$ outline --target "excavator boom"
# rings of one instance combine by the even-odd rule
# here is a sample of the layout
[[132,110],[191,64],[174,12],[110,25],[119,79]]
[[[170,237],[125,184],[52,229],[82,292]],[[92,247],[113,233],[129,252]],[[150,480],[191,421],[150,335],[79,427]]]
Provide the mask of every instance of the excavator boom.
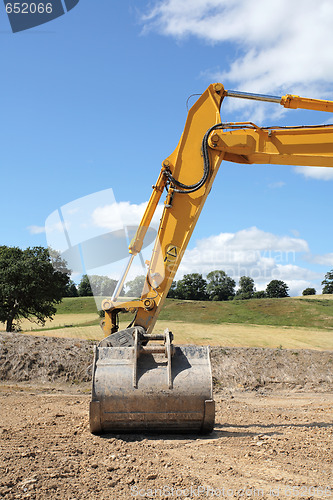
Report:
[[293,127],[273,127],[269,128],[259,127],[249,122],[232,124],[221,124],[220,128],[215,129],[209,140],[209,145],[212,149],[224,153],[224,160],[240,163],[257,164],[278,164],[300,166],[310,166],[329,167],[333,166],[333,125]]
[[[209,351],[208,347],[188,346],[174,346],[172,333],[166,331],[163,336],[153,335],[152,331],[207,197],[210,191],[222,160],[243,163],[301,165],[333,167],[333,126],[291,127],[259,127],[250,122],[242,123],[221,123],[220,110],[223,99],[228,96],[278,103],[288,108],[302,108],[333,112],[333,102],[288,95],[283,97],[269,96],[226,90],[220,82],[209,86],[189,111],[184,130],[177,147],[171,155],[163,161],[161,171],[136,234],[129,247],[130,259],[122,279],[112,298],[104,301],[102,306],[105,311],[105,321],[103,327],[106,337],[95,350],[93,370],[93,386],[90,410],[91,432],[149,431],[196,432],[210,432],[214,425],[214,406]],[[144,238],[162,194],[167,192],[158,232],[140,300],[121,302],[117,300],[133,258],[141,250]],[[136,310],[132,327],[118,332],[117,321],[118,312]],[[162,345],[152,345],[154,341],[162,341]]]

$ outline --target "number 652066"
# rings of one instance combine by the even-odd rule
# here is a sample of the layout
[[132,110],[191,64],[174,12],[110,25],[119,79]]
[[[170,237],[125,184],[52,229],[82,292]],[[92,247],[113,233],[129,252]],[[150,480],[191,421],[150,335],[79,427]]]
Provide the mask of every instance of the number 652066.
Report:
[[31,3],[29,4],[25,2],[22,3],[18,2],[12,3],[6,3],[6,12],[9,14],[13,13],[16,14],[34,14],[36,13],[41,14],[45,13],[49,14],[52,13],[52,3],[46,3],[48,4],[40,3]]

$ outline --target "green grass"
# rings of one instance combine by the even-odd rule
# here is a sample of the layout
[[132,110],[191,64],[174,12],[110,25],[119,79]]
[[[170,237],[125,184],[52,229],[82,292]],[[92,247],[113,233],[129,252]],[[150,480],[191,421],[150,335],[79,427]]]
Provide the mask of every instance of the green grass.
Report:
[[94,297],[76,297],[74,298],[64,298],[62,302],[56,306],[58,314],[71,314],[92,313],[96,313],[97,311],[96,305]]
[[261,325],[302,327],[308,328],[333,329],[333,301],[323,299],[313,300],[299,300],[291,298],[284,299],[255,299],[240,301],[214,302],[201,302],[189,301],[169,300],[161,312],[160,319],[173,319],[178,318],[185,322],[188,321],[211,324],[234,323]]
[[[168,298],[160,314],[159,320],[164,320],[206,324],[216,324],[231,323],[312,328],[318,329],[333,330],[333,300],[323,298],[309,299],[287,298],[283,299],[255,299],[240,301],[215,302],[197,301],[184,301]],[[77,298],[65,298],[62,303],[57,306],[57,314],[75,314],[96,312],[96,305],[93,297],[81,297]],[[130,321],[131,315],[120,315],[120,320]],[[94,323],[98,324],[98,318]]]
[[59,325],[55,326],[49,326],[30,328],[29,331],[34,332],[41,332],[46,330],[47,329],[48,331],[55,330],[61,330],[65,328],[72,328],[78,326],[83,327],[94,326],[99,325],[101,320],[100,318],[96,318],[95,320],[82,322],[80,321],[68,322],[68,324]]
[[[219,302],[183,301],[168,298],[155,327],[155,333],[161,333],[168,327],[175,335],[176,343],[183,344],[212,345],[272,348],[304,349],[333,350],[333,295],[304,298],[268,299],[257,299],[242,301]],[[104,335],[99,325],[100,320],[93,297],[64,299],[53,321],[48,321],[44,328],[33,325],[26,320],[22,320],[22,333],[54,337],[101,340]],[[120,328],[125,328],[133,318],[132,314],[120,314]]]

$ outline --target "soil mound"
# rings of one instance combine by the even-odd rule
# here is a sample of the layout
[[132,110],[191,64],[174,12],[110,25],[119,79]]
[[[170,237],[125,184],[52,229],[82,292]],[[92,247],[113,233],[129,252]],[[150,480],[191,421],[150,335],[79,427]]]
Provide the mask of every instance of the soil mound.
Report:
[[[333,391],[333,351],[289,350],[285,349],[235,348],[212,347],[211,352],[213,378],[216,391],[230,389],[257,390],[261,388],[274,389],[282,389],[313,390],[323,392]],[[41,383],[54,382],[77,384],[90,381],[91,376],[91,367],[93,356],[93,347],[96,342],[82,340],[31,336],[31,335],[0,333],[0,381]]]

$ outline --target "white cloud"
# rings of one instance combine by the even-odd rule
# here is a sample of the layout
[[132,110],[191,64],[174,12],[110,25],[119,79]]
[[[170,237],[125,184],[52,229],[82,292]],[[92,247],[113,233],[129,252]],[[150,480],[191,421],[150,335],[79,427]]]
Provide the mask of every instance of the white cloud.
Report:
[[255,227],[251,227],[234,233],[223,233],[199,240],[194,248],[186,251],[175,279],[181,279],[184,274],[198,272],[205,275],[213,270],[223,270],[237,282],[242,275],[251,276],[254,280],[258,290],[265,289],[267,283],[274,279],[284,280],[290,288],[292,295],[298,295],[313,282],[319,279],[319,274],[298,265],[299,254],[305,255],[309,254],[309,247],[305,240],[288,236],[281,236],[263,231]]
[[[311,254],[307,242],[296,236],[278,235],[261,230],[256,227],[250,227],[234,233],[222,233],[198,240],[195,247],[186,251],[175,279],[180,279],[184,274],[199,272],[205,275],[212,270],[221,269],[237,281],[242,275],[253,276],[258,290],[264,289],[269,281],[273,279],[281,279],[288,284],[293,295],[300,294],[302,290],[308,286],[313,286],[323,277],[299,265],[299,258],[306,258],[310,261]],[[102,235],[107,231],[114,231],[124,226],[137,226],[148,203],[134,204],[127,202],[115,202],[101,205],[91,204],[82,212],[87,223],[84,235],[81,227],[77,238],[78,242],[85,241],[95,235],[90,233],[91,229],[96,229],[98,235]],[[64,232],[64,227],[68,231],[70,239],[75,240],[71,228],[80,226],[81,220],[75,211],[76,218],[72,220],[61,221],[57,210],[48,219],[46,225],[48,237],[55,235],[58,239],[54,240],[60,245],[51,244],[54,242],[49,240],[50,247],[65,250],[69,247]],[[151,248],[146,248],[146,255],[142,255],[142,260],[138,257],[128,277],[127,281],[137,274],[144,274],[146,269],[142,262],[151,257]],[[110,263],[110,268],[98,270],[104,275],[115,277],[120,275],[124,262],[118,261]],[[333,253],[325,256],[316,256],[314,262],[327,263],[332,261]],[[163,208],[162,204],[157,207],[153,222],[157,225],[161,216]],[[44,228],[39,226],[31,226],[31,230],[43,232]],[[91,274],[100,274],[94,272],[90,270]]]
[[216,79],[246,91],[260,92],[305,93],[311,97],[328,96],[332,93],[333,67],[332,49],[333,39],[332,21],[333,17],[333,3],[328,0],[292,0],[277,0],[270,2],[263,0],[252,2],[245,0],[194,0],[159,0],[143,19],[146,31],[153,29],[165,35],[181,39],[194,36],[214,45],[230,41],[237,45],[236,57],[230,65],[215,73]]
[[[285,263],[296,260],[296,253],[309,253],[309,248],[307,242],[299,238],[294,238],[287,236],[278,236],[261,230],[255,227],[251,227],[234,233],[223,233],[199,240],[195,248],[186,251],[181,267],[194,269],[197,266],[204,268],[209,272],[215,266],[232,266],[237,265],[235,269],[239,269],[239,266],[246,268],[256,267],[268,269],[272,269],[280,263]],[[235,271],[234,276],[242,275]]]
[[[95,208],[91,215],[93,225],[107,229],[110,231],[119,229],[119,227],[128,226],[134,226],[139,224],[147,206],[147,202],[139,204],[132,204],[129,201],[114,203]],[[152,226],[158,226],[162,213],[164,205],[159,204],[152,219]]]
[[274,251],[286,251],[305,252],[309,251],[307,242],[299,238],[292,238],[289,236],[280,236],[261,230],[254,226],[246,229],[241,230],[236,233],[222,233],[219,235],[208,238],[199,242],[199,245],[203,247],[208,243],[208,247],[224,244],[224,246],[233,251],[246,249],[246,251],[253,250],[265,251],[269,250]]
[[289,290],[288,292],[290,296],[301,296],[303,290],[310,287],[314,287],[318,293],[322,292],[319,290],[317,286],[314,286],[314,283],[310,281],[300,279],[298,280],[288,279],[290,280],[284,280],[281,278],[279,278],[288,283]]
[[282,181],[277,181],[279,182],[272,183],[267,186],[272,189],[276,189],[284,187],[286,183]]
[[293,171],[304,176],[307,178],[310,178],[320,180],[333,180],[333,168],[323,167],[317,167],[302,166],[298,167],[294,167]]
[[38,234],[45,233],[46,229],[45,230],[45,226],[43,226],[32,225],[27,227],[28,231],[29,229],[30,234]]
[[333,253],[327,253],[329,254],[319,255],[312,255],[308,256],[307,261],[311,262],[312,263],[318,264],[320,265],[333,267]]
[[54,233],[63,233],[65,228],[68,231],[70,227],[70,223],[68,222],[64,222],[60,221],[58,222],[52,221],[47,220],[45,226],[41,226],[33,225],[27,227],[28,231],[29,229],[30,234],[38,234],[45,233],[49,234]]
[[[274,279],[278,279],[287,283],[290,289],[290,295],[300,295],[304,289],[310,286],[314,286],[318,289],[318,283],[323,277],[299,264],[300,259],[310,254],[307,242],[302,239],[284,235],[280,236],[252,227],[233,233],[223,233],[198,240],[195,247],[186,251],[181,263],[175,279],[179,280],[186,274],[198,272],[206,276],[211,270],[223,270],[238,283],[239,278],[244,275],[253,277],[257,290],[264,290],[269,282]],[[125,265],[125,261],[118,261],[104,268],[94,270],[90,273],[106,275],[119,279],[122,270]],[[141,264],[137,255],[125,282],[132,280],[137,275],[146,275],[147,268]],[[143,261],[150,258],[152,248],[146,248],[147,252],[143,257]],[[108,223],[107,217],[103,222]],[[126,203],[123,207],[129,208]]]
[[[46,220],[45,227],[48,245],[60,251],[65,251],[69,247],[77,245],[92,239],[101,237],[107,232],[113,232],[120,231],[119,238],[125,226],[131,226],[130,232],[133,233],[133,226],[137,227],[148,203],[134,204],[127,202],[122,202],[116,203],[113,190],[110,188],[77,199],[61,207],[50,214]],[[158,223],[163,209],[163,205],[159,205],[154,215],[152,223],[152,230]]]
[[298,281],[307,280],[314,280],[321,276],[317,273],[311,270],[298,266],[294,264],[286,264],[284,265],[278,264],[274,270],[274,274],[273,279],[280,279],[284,281],[294,282]]

